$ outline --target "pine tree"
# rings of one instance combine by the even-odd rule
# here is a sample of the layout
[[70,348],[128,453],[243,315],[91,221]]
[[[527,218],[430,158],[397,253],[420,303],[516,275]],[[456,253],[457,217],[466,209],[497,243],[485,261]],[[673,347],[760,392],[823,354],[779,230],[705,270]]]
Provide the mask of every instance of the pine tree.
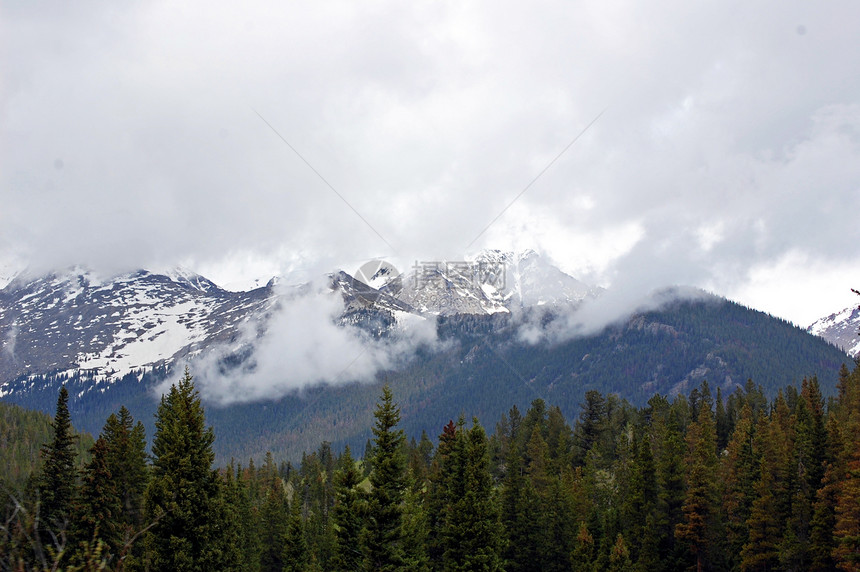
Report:
[[626,572],[632,568],[632,564],[628,548],[624,539],[623,535],[619,533],[610,553],[609,560],[609,566],[607,569],[608,572]]
[[81,486],[72,511],[71,539],[76,546],[72,549],[79,553],[85,552],[91,542],[97,540],[103,543],[105,556],[117,556],[122,548],[122,524],[120,520],[121,504],[119,493],[107,465],[108,447],[104,438],[100,437],[91,449],[91,461],[83,468]]
[[790,461],[789,480],[790,512],[782,540],[779,545],[780,561],[783,568],[791,570],[807,570],[810,564],[811,527],[813,518],[816,492],[821,485],[826,447],[826,436],[823,423],[822,401],[818,388],[817,379],[803,380],[801,394],[796,404],[793,418],[794,440]]
[[733,429],[731,419],[726,409],[722,396],[721,388],[717,386],[715,420],[716,425],[717,445],[718,451],[723,451],[726,447]]
[[148,479],[148,469],[146,461],[146,441],[144,425],[138,420],[137,424],[126,407],[122,406],[117,417],[114,413],[109,416],[102,431],[106,446],[106,466],[112,477],[115,486],[120,496],[120,510],[119,519],[129,532],[139,530],[143,525],[143,512],[144,496]]
[[42,447],[43,467],[38,479],[39,518],[41,522],[39,528],[43,544],[57,548],[62,541],[61,535],[67,528],[76,490],[75,445],[78,438],[73,434],[68,407],[68,393],[64,385],[59,392],[55,416],[52,425],[54,435],[52,441]]
[[[680,567],[682,561],[686,561],[686,553],[682,553],[682,543],[676,542],[674,533],[677,525],[681,523],[683,518],[683,507],[685,496],[684,442],[679,427],[678,419],[682,415],[673,404],[664,418],[657,421],[653,429],[655,436],[656,465],[658,486],[658,500],[655,512],[655,524],[659,532],[660,543],[659,550],[659,560],[663,565],[662,570],[674,570]],[[685,403],[681,395],[676,403]]]
[[752,505],[747,525],[748,529],[748,541],[744,546],[740,555],[742,560],[740,566],[742,570],[769,570],[778,569],[779,563],[777,545],[782,529],[781,522],[778,517],[777,501],[773,491],[773,480],[769,471],[762,469],[761,476],[755,486],[757,496]]
[[162,397],[156,415],[156,428],[152,448],[153,461],[151,478],[146,491],[145,506],[150,519],[155,521],[147,533],[146,542],[150,567],[157,570],[190,571],[217,570],[231,570],[237,565],[238,554],[228,541],[228,515],[223,500],[223,490],[219,475],[211,468],[214,458],[212,447],[214,436],[212,429],[205,426],[204,410],[187,367],[183,378]]
[[[523,447],[512,447],[509,453],[506,476],[503,482],[501,497],[502,512],[501,519],[504,526],[504,568],[509,572],[518,572],[528,570],[540,570],[542,566],[545,537],[542,527],[544,523],[540,498],[528,474],[529,462]],[[540,431],[534,431],[532,437],[539,440]]]
[[298,491],[294,491],[293,497],[290,503],[290,514],[283,540],[283,551],[282,555],[284,572],[303,572],[308,569],[308,565],[310,561],[310,555],[305,534],[304,522],[302,516],[302,500]]
[[259,535],[261,547],[260,564],[262,572],[279,572],[284,568],[283,551],[283,539],[286,533],[289,512],[284,491],[283,483],[279,477],[275,476],[268,480],[269,487],[260,511],[259,528]]
[[439,436],[439,443],[431,465],[428,483],[428,491],[426,495],[428,535],[427,541],[429,558],[432,565],[437,568],[441,567],[444,554],[446,548],[444,532],[447,513],[452,502],[451,495],[452,480],[455,472],[455,445],[457,438],[457,427],[451,419]]
[[[632,557],[636,557],[638,563],[642,544],[646,541],[656,543],[657,539],[647,525],[650,516],[652,529],[654,524],[654,513],[656,509],[658,492],[655,468],[649,439],[645,438],[640,441],[635,435],[631,447],[631,462],[627,472],[628,476],[627,493],[621,507],[623,521],[628,524],[625,528],[625,536],[632,540],[628,545]],[[648,549],[656,551],[657,545],[655,544]],[[655,551],[653,558],[658,558]]]
[[364,493],[358,486],[363,478],[347,446],[339,461],[339,468],[335,475],[336,499],[334,510],[334,521],[336,540],[336,548],[335,569],[345,572],[360,570],[362,563],[362,556],[359,546],[364,519],[365,504]]
[[378,404],[374,414],[376,421],[373,431],[373,471],[370,476],[371,489],[368,506],[367,527],[362,538],[362,545],[365,556],[365,567],[369,570],[391,571],[400,569],[404,566],[403,532],[402,528],[403,510],[402,504],[406,485],[406,461],[401,448],[404,441],[403,431],[395,428],[400,420],[399,408],[394,404],[391,389],[386,384],[383,388],[382,401]]
[[601,393],[595,390],[588,390],[584,396],[585,400],[581,406],[582,411],[573,432],[574,454],[574,462],[578,465],[584,465],[587,453],[602,439],[608,420],[606,399]]
[[572,569],[576,572],[591,572],[594,568],[594,540],[588,529],[584,521],[580,523],[578,532],[575,541],[575,548],[571,555],[571,559]]
[[822,486],[816,493],[816,499],[813,509],[813,516],[810,528],[810,571],[823,572],[835,569],[835,562],[833,556],[836,547],[833,534],[835,523],[835,509],[841,472],[835,463],[828,463],[822,481]]
[[747,523],[753,503],[756,497],[755,484],[760,467],[760,461],[754,450],[753,444],[755,428],[752,417],[752,410],[748,403],[743,405],[733,433],[727,446],[725,459],[721,466],[721,475],[724,485],[723,500],[722,504],[726,522],[726,539],[730,563],[735,567],[739,566],[741,550],[749,539]]
[[580,513],[577,509],[577,499],[574,492],[572,469],[567,469],[563,476],[551,476],[547,494],[542,501],[546,512],[544,537],[547,549],[545,565],[547,571],[569,571],[571,566],[571,554],[576,550],[575,541],[578,526],[577,517]]
[[690,548],[695,558],[696,569],[700,572],[710,563],[715,546],[716,494],[717,495],[715,478],[717,466],[716,445],[716,437],[712,414],[706,399],[704,397],[699,405],[699,413],[697,421],[690,426],[687,437],[688,448],[687,467],[687,492],[683,506],[684,519],[676,528],[675,536]]
[[501,555],[502,532],[489,469],[489,458],[486,433],[475,418],[472,428],[466,432],[460,424],[453,456],[453,473],[450,485],[450,504],[446,511],[444,564],[447,570],[499,570],[502,564]]
[[232,507],[236,516],[235,526],[231,527],[236,529],[238,539],[236,546],[240,553],[239,568],[246,572],[258,572],[260,568],[261,547],[259,533],[259,516],[252,503],[250,487],[241,466],[235,467],[231,459],[231,463],[226,470],[226,478],[227,504]]
[[845,469],[837,486],[834,511],[835,517],[833,536],[835,547],[832,553],[838,568],[849,571],[860,571],[860,437],[860,367],[858,367],[846,378],[844,387],[841,387],[843,397],[840,401],[841,414],[844,420],[841,430],[840,464]]
[[741,568],[745,570],[773,569],[779,565],[779,557],[778,546],[790,514],[790,500],[788,492],[788,479],[789,453],[785,431],[786,421],[782,419],[784,412],[780,412],[785,403],[780,396],[769,419],[762,417],[759,421],[756,431],[755,445],[760,452],[760,465],[757,472],[758,478],[754,486],[756,497],[751,506],[750,515],[747,521],[748,539],[741,552]]
[[409,474],[409,484],[405,490],[403,506],[402,532],[404,559],[404,568],[411,571],[420,572],[428,572],[430,568],[428,549],[428,520],[424,500],[424,489],[416,484],[414,475]]

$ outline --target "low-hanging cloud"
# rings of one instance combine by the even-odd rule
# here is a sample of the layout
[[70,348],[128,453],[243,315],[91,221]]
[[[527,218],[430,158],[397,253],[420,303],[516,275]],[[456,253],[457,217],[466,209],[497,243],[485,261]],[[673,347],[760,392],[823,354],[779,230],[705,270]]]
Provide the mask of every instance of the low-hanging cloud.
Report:
[[674,302],[699,300],[712,301],[718,299],[702,290],[686,287],[670,287],[642,294],[638,289],[612,289],[602,292],[600,296],[586,299],[576,305],[551,308],[539,307],[530,312],[519,315],[516,324],[518,341],[529,345],[546,344],[553,345],[572,339],[597,335],[608,327],[622,324],[635,314],[658,310]]
[[[337,384],[372,381],[379,371],[402,367],[411,359],[418,348],[433,349],[438,346],[435,320],[408,314],[400,315],[397,325],[389,335],[377,338],[356,326],[339,324],[345,306],[340,292],[331,290],[324,282],[302,288],[302,294],[281,289],[280,301],[270,316],[262,323],[248,323],[239,339],[227,346],[215,349],[189,363],[202,396],[210,402],[221,404],[277,399],[318,384]],[[246,360],[237,366],[225,366],[223,359],[249,349]],[[167,382],[156,390],[163,392]]]

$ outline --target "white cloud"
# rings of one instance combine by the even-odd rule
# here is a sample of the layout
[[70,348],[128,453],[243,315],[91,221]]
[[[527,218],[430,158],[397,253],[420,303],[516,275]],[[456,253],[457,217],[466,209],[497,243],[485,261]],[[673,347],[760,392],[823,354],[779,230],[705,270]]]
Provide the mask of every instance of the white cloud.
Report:
[[[81,263],[110,272],[130,267],[183,264],[224,277],[272,270],[294,271],[304,262],[310,275],[383,255],[408,265],[413,259],[462,258],[464,248],[600,110],[606,114],[482,238],[476,247],[516,244],[544,251],[564,268],[604,284],[635,286],[642,292],[674,282],[711,287],[723,295],[765,288],[755,270],[777,265],[786,281],[804,286],[797,305],[779,304],[779,315],[805,321],[817,292],[810,272],[855,265],[860,228],[852,218],[860,193],[860,74],[855,73],[860,5],[844,0],[821,6],[802,2],[696,3],[668,0],[652,6],[634,2],[441,3],[245,3],[207,2],[122,4],[4,2],[0,27],[2,90],[0,94],[0,251],[42,269]],[[256,108],[397,251],[391,251],[255,114]],[[802,251],[815,266],[789,256]]]
[[[343,310],[343,302],[339,292],[329,290],[325,284],[317,283],[300,295],[283,291],[278,306],[265,324],[265,336],[258,336],[258,324],[249,324],[240,339],[190,363],[201,395],[208,400],[220,404],[275,399],[320,383],[337,384],[372,380],[379,371],[401,367],[413,357],[416,348],[423,347],[431,350],[438,347],[434,321],[411,315],[402,316],[392,336],[376,340],[356,326],[338,326],[337,321]],[[254,347],[249,359],[237,368],[223,368],[221,360],[240,348]],[[169,381],[155,391],[162,392],[169,386]]]

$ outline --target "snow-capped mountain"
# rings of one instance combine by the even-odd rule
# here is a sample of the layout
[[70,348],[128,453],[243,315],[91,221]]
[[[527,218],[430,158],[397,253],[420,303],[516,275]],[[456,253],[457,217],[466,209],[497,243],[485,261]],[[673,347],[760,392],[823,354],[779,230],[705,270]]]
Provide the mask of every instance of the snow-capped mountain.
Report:
[[485,251],[476,256],[475,261],[488,267],[501,266],[505,268],[505,278],[502,294],[508,308],[550,305],[574,305],[587,298],[599,295],[599,291],[565,273],[532,250],[527,250],[519,253],[495,251]]
[[860,318],[860,308],[853,306],[820,319],[807,328],[808,332],[823,338],[838,347],[843,348],[852,358],[860,356]]
[[[280,300],[310,292],[310,284],[294,288],[275,287],[275,278],[264,287],[238,292],[228,291],[200,275],[184,270],[155,273],[143,270],[105,279],[84,268],[75,268],[37,278],[20,273],[0,290],[0,397],[33,376],[82,374],[100,384],[193,357],[218,349],[221,356],[233,352],[253,352],[256,336],[266,334],[267,318],[278,310]],[[597,293],[531,251],[519,253],[484,251],[470,261],[417,264],[409,273],[400,276],[390,264],[380,262],[378,267],[360,269],[358,278],[339,270],[329,276],[328,287],[341,293],[344,305],[340,323],[362,326],[374,335],[386,335],[407,315],[430,317],[439,315],[504,313],[527,306],[574,304]]]
[[186,356],[192,356],[210,346],[236,338],[243,323],[266,316],[276,301],[271,287],[237,293],[225,291],[200,275],[179,271],[166,275],[140,271],[104,280],[84,269],[76,268],[65,272],[32,279],[19,276],[0,292],[0,384],[31,374],[50,374],[83,371],[97,380],[113,379],[144,368],[173,362]]
[[402,280],[403,290],[398,297],[421,312],[442,315],[465,314],[491,314],[535,306],[574,305],[591,296],[597,296],[599,292],[565,273],[532,250],[517,253],[494,250],[487,250],[466,261],[418,262]]

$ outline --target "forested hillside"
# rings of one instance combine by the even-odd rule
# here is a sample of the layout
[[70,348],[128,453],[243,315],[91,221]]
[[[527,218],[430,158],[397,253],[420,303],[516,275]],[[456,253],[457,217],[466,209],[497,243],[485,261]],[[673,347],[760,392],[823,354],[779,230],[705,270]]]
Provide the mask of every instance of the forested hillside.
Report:
[[[839,367],[851,359],[841,350],[784,321],[713,296],[703,300],[673,302],[659,310],[636,315],[597,334],[556,343],[526,344],[519,339],[520,323],[503,315],[440,317],[437,326],[439,337],[451,343],[442,350],[420,352],[401,369],[381,373],[374,383],[316,387],[272,401],[208,407],[210,421],[220,437],[214,448],[221,464],[232,458],[262,457],[268,450],[278,457],[298,461],[303,451],[314,449],[320,440],[328,440],[336,447],[362,448],[371,434],[374,406],[381,384],[388,383],[399,398],[404,429],[411,434],[430,433],[460,411],[491,425],[514,404],[525,410],[536,397],[557,405],[567,418],[575,417],[586,391],[614,392],[640,407],[655,393],[667,395],[685,394],[705,380],[728,395],[751,378],[771,398],[787,383],[799,384],[803,377],[818,376],[824,396],[835,395]],[[3,397],[22,406],[50,411],[59,386],[64,382],[73,394],[69,406],[79,426],[96,434],[107,415],[123,405],[152,432],[157,400],[150,389],[169,372],[162,369],[146,373],[141,382],[133,374],[110,386],[96,386],[84,377],[37,378],[26,383],[26,388]],[[546,328],[554,317],[546,314],[542,319]]]
[[[24,486],[32,472],[39,469],[40,448],[51,438],[51,417],[47,414],[0,402],[0,485],[14,489]],[[79,459],[84,463],[88,458],[88,452],[93,443],[93,438],[87,433],[77,435],[75,450]]]
[[44,449],[45,461],[34,490],[6,503],[0,550],[5,568],[32,569],[57,565],[73,569],[268,570],[650,570],[858,570],[860,563],[860,368],[841,368],[835,398],[824,399],[817,378],[804,379],[768,399],[761,387],[750,383],[726,396],[705,383],[672,399],[656,394],[639,408],[616,396],[588,390],[575,418],[566,418],[560,409],[536,398],[524,413],[515,405],[498,419],[489,435],[478,420],[455,414],[430,437],[404,434],[395,394],[385,385],[375,407],[372,434],[363,458],[323,442],[296,465],[276,462],[270,453],[263,463],[213,468],[215,433],[206,426],[204,410],[188,372],[159,403],[150,464],[145,462],[143,430],[124,410],[109,418],[82,473],[75,473],[65,389],[60,393],[52,438]]

